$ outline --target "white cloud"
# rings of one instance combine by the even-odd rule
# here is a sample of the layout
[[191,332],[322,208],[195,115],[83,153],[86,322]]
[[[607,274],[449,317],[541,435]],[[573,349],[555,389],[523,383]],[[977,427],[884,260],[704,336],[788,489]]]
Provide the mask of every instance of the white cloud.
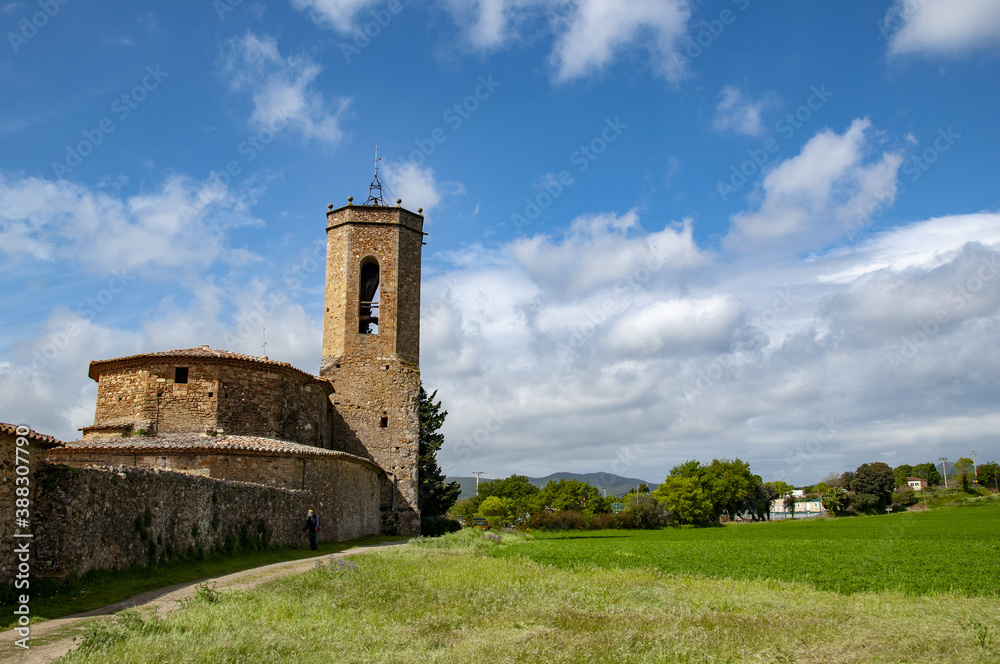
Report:
[[292,0],[292,6],[301,11],[309,11],[316,22],[322,25],[327,25],[341,32],[348,32],[354,27],[356,19],[363,10],[380,10],[385,11],[386,0]]
[[68,182],[0,174],[0,251],[10,260],[68,261],[99,273],[155,267],[181,267],[196,272],[220,259],[243,260],[240,253],[226,249],[224,238],[228,229],[239,226],[263,224],[248,212],[242,200],[213,181],[198,182],[179,176],[170,176],[158,190],[123,198]]
[[[489,52],[542,35],[550,35],[555,41],[549,57],[556,81],[565,82],[598,73],[625,54],[640,53],[647,55],[654,71],[671,81],[677,81],[684,73],[683,59],[677,56],[678,43],[686,33],[691,12],[689,0],[632,0],[623,3],[610,0],[445,0],[443,5],[457,26],[465,46],[476,51]],[[384,6],[377,0],[293,0],[293,7],[310,12],[318,23],[344,33],[357,29],[367,10],[378,10]]]
[[621,216],[610,214],[584,215],[573,221],[563,237],[556,239],[544,234],[514,241],[510,246],[510,252],[535,280],[548,290],[560,294],[576,294],[596,288],[606,288],[633,277],[636,272],[669,265],[671,274],[686,272],[705,263],[705,256],[693,241],[691,221],[670,225],[659,231],[647,233],[641,229],[637,212],[633,210]]
[[[425,218],[429,218],[432,209],[438,205],[444,196],[464,194],[463,184],[453,181],[437,182],[432,168],[417,165],[412,162],[398,162],[386,161],[382,170],[385,182],[395,195],[403,201],[403,207],[414,210],[422,207]],[[395,206],[395,201],[388,192],[383,192],[387,204]]]
[[775,97],[771,94],[766,94],[757,100],[746,96],[737,86],[724,86],[719,94],[720,100],[715,110],[715,114],[712,121],[713,129],[719,132],[731,132],[751,136],[761,136],[765,131],[762,116],[762,111],[776,103]]
[[940,55],[960,57],[982,48],[996,49],[1000,44],[1000,4],[986,0],[896,0],[895,4],[888,10],[883,22],[883,29],[887,31],[895,29],[889,40],[889,50],[892,55],[915,54]]
[[556,70],[556,80],[565,81],[582,77],[601,70],[613,61],[621,51],[631,48],[648,52],[656,70],[671,80],[677,80],[683,72],[678,68],[680,60],[674,57],[679,40],[685,35],[690,14],[687,0],[633,0],[624,3],[613,0],[577,0],[575,12],[570,16],[566,30],[558,36],[551,58]]
[[903,160],[901,154],[886,152],[873,159],[866,158],[872,149],[874,132],[868,119],[856,119],[844,134],[839,135],[828,129],[821,131],[806,143],[799,155],[783,161],[767,173],[762,184],[761,200],[756,210],[733,216],[733,228],[725,240],[728,247],[742,249],[760,249],[764,243],[774,247],[796,246],[817,249],[825,248],[832,239],[844,236],[847,229],[857,226],[859,218],[876,202],[888,207],[894,202],[896,193],[896,175]]
[[341,119],[350,103],[350,99],[342,98],[336,100],[332,112],[327,106],[322,94],[315,89],[315,80],[322,70],[321,66],[306,55],[282,56],[273,38],[257,36],[249,32],[241,38],[231,40],[222,59],[222,70],[233,89],[250,93],[253,109],[250,120],[252,126],[261,131],[267,130],[277,133],[289,126],[308,140],[316,140],[332,145],[338,144],[343,136]]
[[468,45],[477,50],[490,51],[500,47],[516,35],[516,29],[512,26],[526,22],[531,15],[540,9],[553,3],[547,1],[539,3],[531,0],[447,0],[447,6],[453,19],[460,28]]
[[[450,412],[441,459],[448,473],[463,474],[484,468],[538,475],[559,470],[612,471],[659,481],[673,465],[689,458],[743,457],[765,478],[783,477],[800,485],[893,453],[894,463],[917,463],[945,454],[953,446],[984,448],[986,458],[1000,454],[992,434],[1000,358],[994,339],[1000,328],[1000,214],[989,213],[929,220],[872,235],[863,242],[803,260],[772,256],[725,262],[688,242],[684,225],[645,232],[636,213],[580,216],[563,236],[524,238],[501,250],[474,249],[425,282],[421,373],[426,386],[438,392]],[[643,271],[643,247],[669,237],[676,256]],[[897,361],[904,339],[914,340],[915,355]],[[943,306],[948,317],[931,325]]]

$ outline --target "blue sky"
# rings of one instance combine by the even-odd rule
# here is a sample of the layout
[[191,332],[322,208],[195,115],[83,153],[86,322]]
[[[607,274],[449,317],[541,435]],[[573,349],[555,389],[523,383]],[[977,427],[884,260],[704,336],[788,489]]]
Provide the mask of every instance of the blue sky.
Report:
[[1000,8],[978,0],[819,3],[568,0],[312,0],[100,3],[0,1],[5,37],[0,53],[0,231],[4,316],[0,326],[0,417],[68,440],[92,420],[97,385],[86,377],[89,360],[205,344],[249,354],[267,354],[314,373],[320,361],[325,206],[365,200],[377,143],[385,184],[406,206],[426,214],[421,358],[423,379],[450,411],[440,460],[450,475],[610,471],[659,482],[672,466],[691,458],[742,457],[761,475],[802,484],[875,460],[895,465],[977,454],[980,461],[998,458],[1000,227],[997,194]]

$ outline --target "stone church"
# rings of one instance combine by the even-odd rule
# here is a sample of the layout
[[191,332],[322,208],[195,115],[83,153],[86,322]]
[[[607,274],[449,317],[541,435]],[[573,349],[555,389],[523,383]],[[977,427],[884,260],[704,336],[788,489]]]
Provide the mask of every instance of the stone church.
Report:
[[[141,557],[225,543],[225,537],[264,538],[271,544],[298,541],[305,508],[315,508],[321,516],[321,540],[344,540],[377,533],[420,534],[418,499],[419,395],[419,339],[422,215],[372,198],[363,205],[349,204],[326,212],[327,253],[322,361],[316,376],[285,363],[204,346],[93,361],[88,374],[98,385],[95,420],[78,441],[62,443],[31,432],[26,442],[41,440],[46,468],[35,471],[58,478],[47,483],[60,489],[36,498],[39,524],[58,523],[61,531],[42,533],[38,544],[47,554],[51,576],[97,567],[112,568],[142,562]],[[158,544],[134,552],[126,536],[118,543],[113,532],[101,532],[101,551],[78,551],[73,514],[91,530],[111,530],[114,523],[131,523],[135,513],[148,514]],[[0,430],[0,446],[13,445],[15,427]]]

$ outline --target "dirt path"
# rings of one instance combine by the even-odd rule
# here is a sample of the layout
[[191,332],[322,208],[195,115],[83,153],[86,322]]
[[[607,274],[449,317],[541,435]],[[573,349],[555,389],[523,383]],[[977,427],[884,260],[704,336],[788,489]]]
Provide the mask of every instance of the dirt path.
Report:
[[91,622],[127,608],[135,608],[164,615],[178,608],[178,602],[195,594],[197,585],[211,580],[218,590],[246,589],[279,577],[307,571],[315,566],[318,561],[363,553],[374,549],[401,545],[407,542],[392,541],[377,545],[357,547],[334,553],[300,560],[281,562],[245,570],[226,575],[177,584],[140,594],[119,602],[86,612],[46,621],[31,626],[31,650],[24,650],[14,645],[14,641],[20,637],[11,628],[0,634],[0,663],[48,664],[65,655],[77,645],[76,640]]

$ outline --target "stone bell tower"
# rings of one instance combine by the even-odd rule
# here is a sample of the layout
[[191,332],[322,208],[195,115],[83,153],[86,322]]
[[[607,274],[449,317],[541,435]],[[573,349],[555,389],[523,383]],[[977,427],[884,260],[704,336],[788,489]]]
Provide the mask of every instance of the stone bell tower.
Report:
[[347,206],[327,211],[327,253],[323,350],[320,375],[333,383],[334,447],[369,458],[384,469],[386,476],[382,491],[383,533],[420,534],[420,519],[418,507],[419,395],[419,331],[422,230],[423,216],[401,208],[399,199],[395,207],[386,206],[375,190],[378,179],[377,172],[372,195],[364,205],[355,205],[350,197]]

